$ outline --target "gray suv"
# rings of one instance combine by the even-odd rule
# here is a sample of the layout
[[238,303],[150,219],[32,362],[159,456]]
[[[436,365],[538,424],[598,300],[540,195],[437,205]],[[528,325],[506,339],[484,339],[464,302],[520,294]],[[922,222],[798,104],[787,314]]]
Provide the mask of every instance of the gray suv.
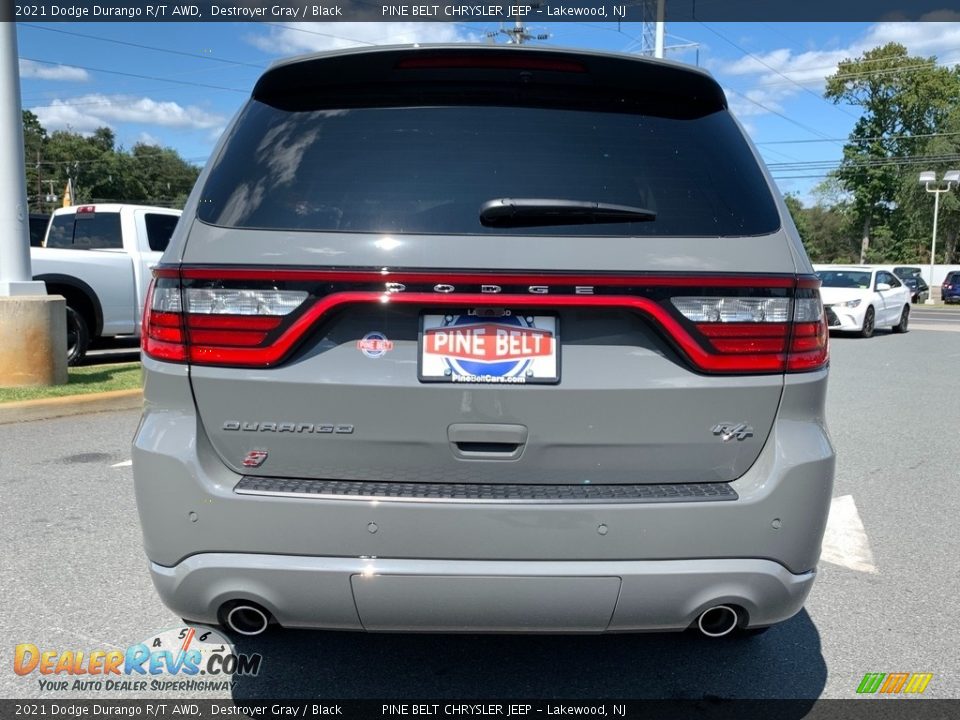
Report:
[[710,75],[680,64],[584,51],[456,45],[353,50],[291,59],[266,71],[210,158],[158,268],[143,317],[145,408],[133,449],[136,493],[152,578],[163,601],[182,618],[256,635],[270,625],[377,631],[603,632],[699,629],[711,637],[766,627],[798,613],[813,583],[831,495],[835,456],[824,422],[828,342],[817,279],[771,179]]

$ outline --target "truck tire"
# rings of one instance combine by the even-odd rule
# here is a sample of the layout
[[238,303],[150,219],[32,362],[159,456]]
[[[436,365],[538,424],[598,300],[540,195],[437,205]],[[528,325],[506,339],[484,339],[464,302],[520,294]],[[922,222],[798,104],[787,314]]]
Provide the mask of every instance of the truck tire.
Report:
[[66,308],[67,344],[67,366],[77,366],[84,358],[90,342],[89,330],[86,322],[82,314],[68,304]]

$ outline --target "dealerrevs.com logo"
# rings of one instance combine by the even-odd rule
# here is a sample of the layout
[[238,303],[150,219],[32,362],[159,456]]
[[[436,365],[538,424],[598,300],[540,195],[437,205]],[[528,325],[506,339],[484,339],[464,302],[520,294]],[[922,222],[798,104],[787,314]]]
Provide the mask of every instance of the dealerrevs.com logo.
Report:
[[202,691],[206,690],[229,691],[237,684],[236,677],[256,677],[261,670],[262,658],[260,654],[236,653],[228,639],[213,629],[201,627],[182,627],[164,631],[125,649],[46,649],[31,643],[16,644],[14,655],[14,673],[24,677],[36,677],[41,691]]

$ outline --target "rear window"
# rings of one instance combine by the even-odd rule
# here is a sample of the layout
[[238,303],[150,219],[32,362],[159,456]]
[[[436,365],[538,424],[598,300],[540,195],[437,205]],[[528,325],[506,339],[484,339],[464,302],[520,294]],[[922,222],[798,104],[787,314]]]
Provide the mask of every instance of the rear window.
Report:
[[70,213],[57,215],[53,219],[47,239],[47,247],[55,247],[81,249],[123,249],[120,215],[118,212],[94,212],[92,213]]
[[178,221],[178,216],[172,215],[153,213],[148,213],[144,215],[149,247],[153,251],[163,252],[167,246]]
[[53,217],[46,240],[46,247],[73,247],[73,242],[74,214],[61,214]]
[[29,220],[30,245],[34,247],[38,247],[42,245],[49,221],[49,217],[40,215],[30,215]]
[[[691,118],[557,108],[488,106],[370,107],[336,109],[282,109],[251,100],[210,173],[197,214],[203,222],[237,228],[370,233],[737,236],[767,234],[780,228],[779,216],[762,173],[732,117],[725,110]],[[479,209],[485,202],[502,198],[543,198],[609,203],[650,209],[656,213],[656,220],[610,224],[489,228],[479,222]]]

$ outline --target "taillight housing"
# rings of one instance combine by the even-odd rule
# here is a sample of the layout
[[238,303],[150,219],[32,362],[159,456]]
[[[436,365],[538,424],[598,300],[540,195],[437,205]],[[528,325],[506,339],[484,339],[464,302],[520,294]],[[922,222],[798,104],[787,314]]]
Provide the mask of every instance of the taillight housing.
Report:
[[147,298],[143,321],[141,346],[146,354],[162,360],[200,364],[267,367],[276,364],[285,356],[287,348],[279,339],[309,295],[306,290],[286,287],[287,283],[267,281],[246,282],[184,279],[176,270],[157,270]]
[[767,293],[742,295],[674,295],[670,300],[675,309],[695,328],[695,334],[709,354],[708,364],[718,371],[738,373],[799,372],[823,368],[828,360],[828,330],[823,308],[815,280],[802,279],[792,293],[771,288]]
[[482,306],[558,310],[565,308],[619,308],[642,315],[669,340],[696,371],[707,374],[764,374],[813,371],[826,366],[828,359],[828,328],[815,277],[735,275],[594,275],[345,270],[301,270],[188,266],[156,269],[143,316],[142,345],[145,355],[169,362],[242,367],[272,367],[286,360],[314,326],[336,309],[351,304],[412,305],[420,307],[476,308]]

